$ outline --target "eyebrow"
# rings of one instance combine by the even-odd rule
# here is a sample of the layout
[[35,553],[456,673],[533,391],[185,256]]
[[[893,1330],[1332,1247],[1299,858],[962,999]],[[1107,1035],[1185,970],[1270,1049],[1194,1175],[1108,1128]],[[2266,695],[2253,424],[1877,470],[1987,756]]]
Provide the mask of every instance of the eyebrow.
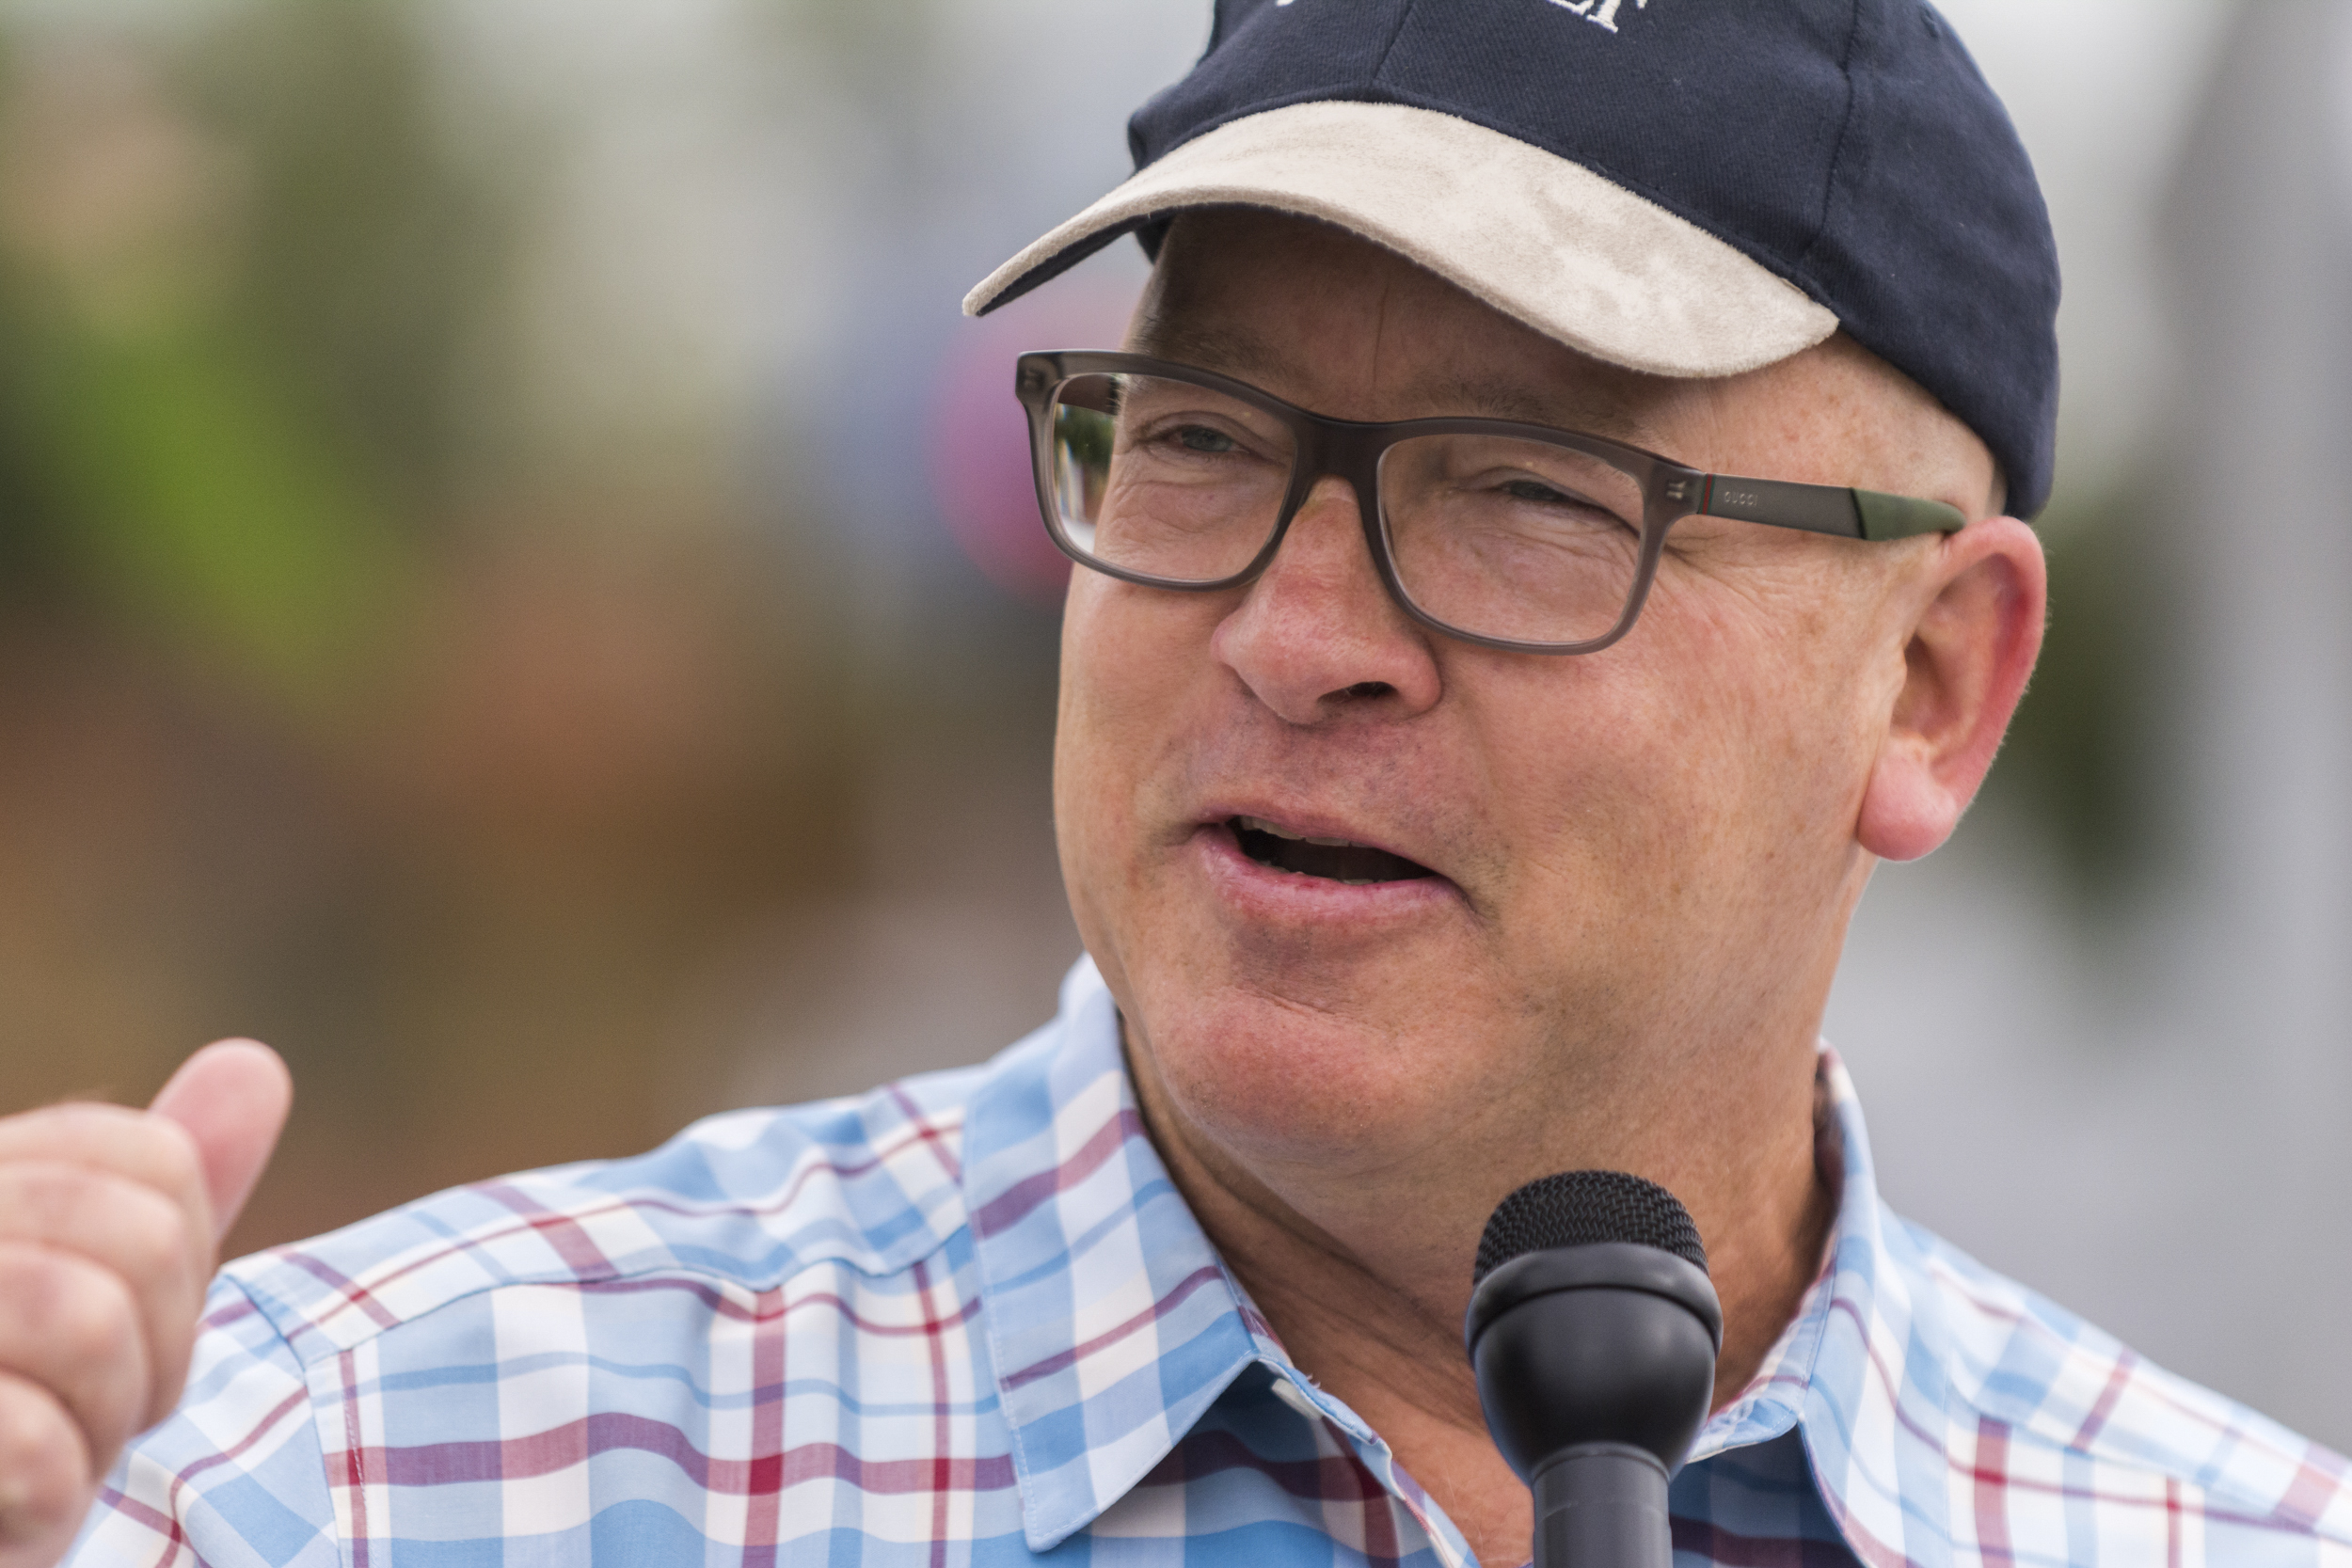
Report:
[[1284,361],[1261,336],[1246,328],[1203,326],[1171,320],[1150,313],[1139,320],[1130,343],[1133,350],[1152,356],[1216,371],[1245,379],[1279,377],[1284,371]]
[[[1492,419],[1603,436],[1654,451],[1661,450],[1661,436],[1654,425],[1614,403],[1567,391],[1548,392],[1502,375],[1438,375],[1419,379],[1408,388],[1414,401],[1443,415]],[[1295,362],[1247,327],[1204,325],[1150,315],[1138,323],[1131,341],[1135,352],[1231,375],[1254,384],[1289,379]]]
[[1548,392],[1504,377],[1474,376],[1439,376],[1414,383],[1414,392],[1434,407],[1460,408],[1467,414],[1604,436],[1653,451],[1662,439],[1656,426],[1614,401],[1581,395],[1574,391]]

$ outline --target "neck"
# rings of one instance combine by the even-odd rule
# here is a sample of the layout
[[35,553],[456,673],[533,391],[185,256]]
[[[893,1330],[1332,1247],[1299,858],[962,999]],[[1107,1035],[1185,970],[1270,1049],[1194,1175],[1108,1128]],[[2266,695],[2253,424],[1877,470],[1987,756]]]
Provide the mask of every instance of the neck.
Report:
[[[1486,1213],[1444,1201],[1450,1184],[1427,1172],[1397,1169],[1368,1184],[1359,1169],[1332,1183],[1312,1168],[1249,1169],[1188,1124],[1131,1040],[1129,1053],[1146,1122],[1170,1173],[1199,1220],[1302,1370],[1364,1418],[1489,1565],[1526,1562],[1532,1553],[1530,1495],[1491,1443],[1461,1338],[1472,1252]],[[1511,1184],[1575,1164],[1626,1169],[1660,1181],[1682,1199],[1699,1224],[1726,1323],[1713,1401],[1718,1409],[1747,1386],[1820,1270],[1834,1204],[1814,1162],[1815,1099],[1809,1038],[1768,1085],[1743,1071],[1737,1091],[1693,1116],[1580,1117],[1590,1127],[1638,1128],[1639,1135],[1582,1139],[1575,1160],[1517,1174]]]

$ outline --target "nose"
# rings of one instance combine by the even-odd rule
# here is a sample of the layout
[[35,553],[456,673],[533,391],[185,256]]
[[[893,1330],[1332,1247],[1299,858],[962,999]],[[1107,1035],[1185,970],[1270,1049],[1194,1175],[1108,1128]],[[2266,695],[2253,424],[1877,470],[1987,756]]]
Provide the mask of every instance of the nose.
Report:
[[1216,629],[1212,651],[1270,710],[1294,724],[1311,725],[1349,719],[1404,718],[1424,711],[1438,701],[1442,686],[1429,634],[1390,596],[1363,538],[1355,493],[1347,482],[1329,475],[1319,481],[1297,514],[1272,561]]

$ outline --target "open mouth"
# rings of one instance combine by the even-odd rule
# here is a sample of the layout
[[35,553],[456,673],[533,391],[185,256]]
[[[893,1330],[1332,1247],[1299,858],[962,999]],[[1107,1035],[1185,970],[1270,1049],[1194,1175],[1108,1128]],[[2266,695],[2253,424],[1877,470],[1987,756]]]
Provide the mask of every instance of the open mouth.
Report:
[[1388,851],[1335,838],[1294,835],[1255,817],[1236,816],[1227,820],[1243,853],[1256,863],[1289,873],[1321,878],[1350,885],[1363,885],[1435,876],[1430,869]]

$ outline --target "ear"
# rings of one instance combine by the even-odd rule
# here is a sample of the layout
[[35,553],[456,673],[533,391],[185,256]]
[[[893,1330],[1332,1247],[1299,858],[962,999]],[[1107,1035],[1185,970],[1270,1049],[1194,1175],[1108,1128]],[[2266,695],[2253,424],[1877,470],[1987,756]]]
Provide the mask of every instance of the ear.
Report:
[[2046,564],[2038,536],[2017,518],[1998,517],[1977,521],[1944,538],[1912,592],[1911,629],[1904,650],[1906,673],[1866,787],[1856,829],[1859,845],[1882,858],[1905,862],[1925,855],[1948,838],[1988,770],[2039,655],[2046,608]]

